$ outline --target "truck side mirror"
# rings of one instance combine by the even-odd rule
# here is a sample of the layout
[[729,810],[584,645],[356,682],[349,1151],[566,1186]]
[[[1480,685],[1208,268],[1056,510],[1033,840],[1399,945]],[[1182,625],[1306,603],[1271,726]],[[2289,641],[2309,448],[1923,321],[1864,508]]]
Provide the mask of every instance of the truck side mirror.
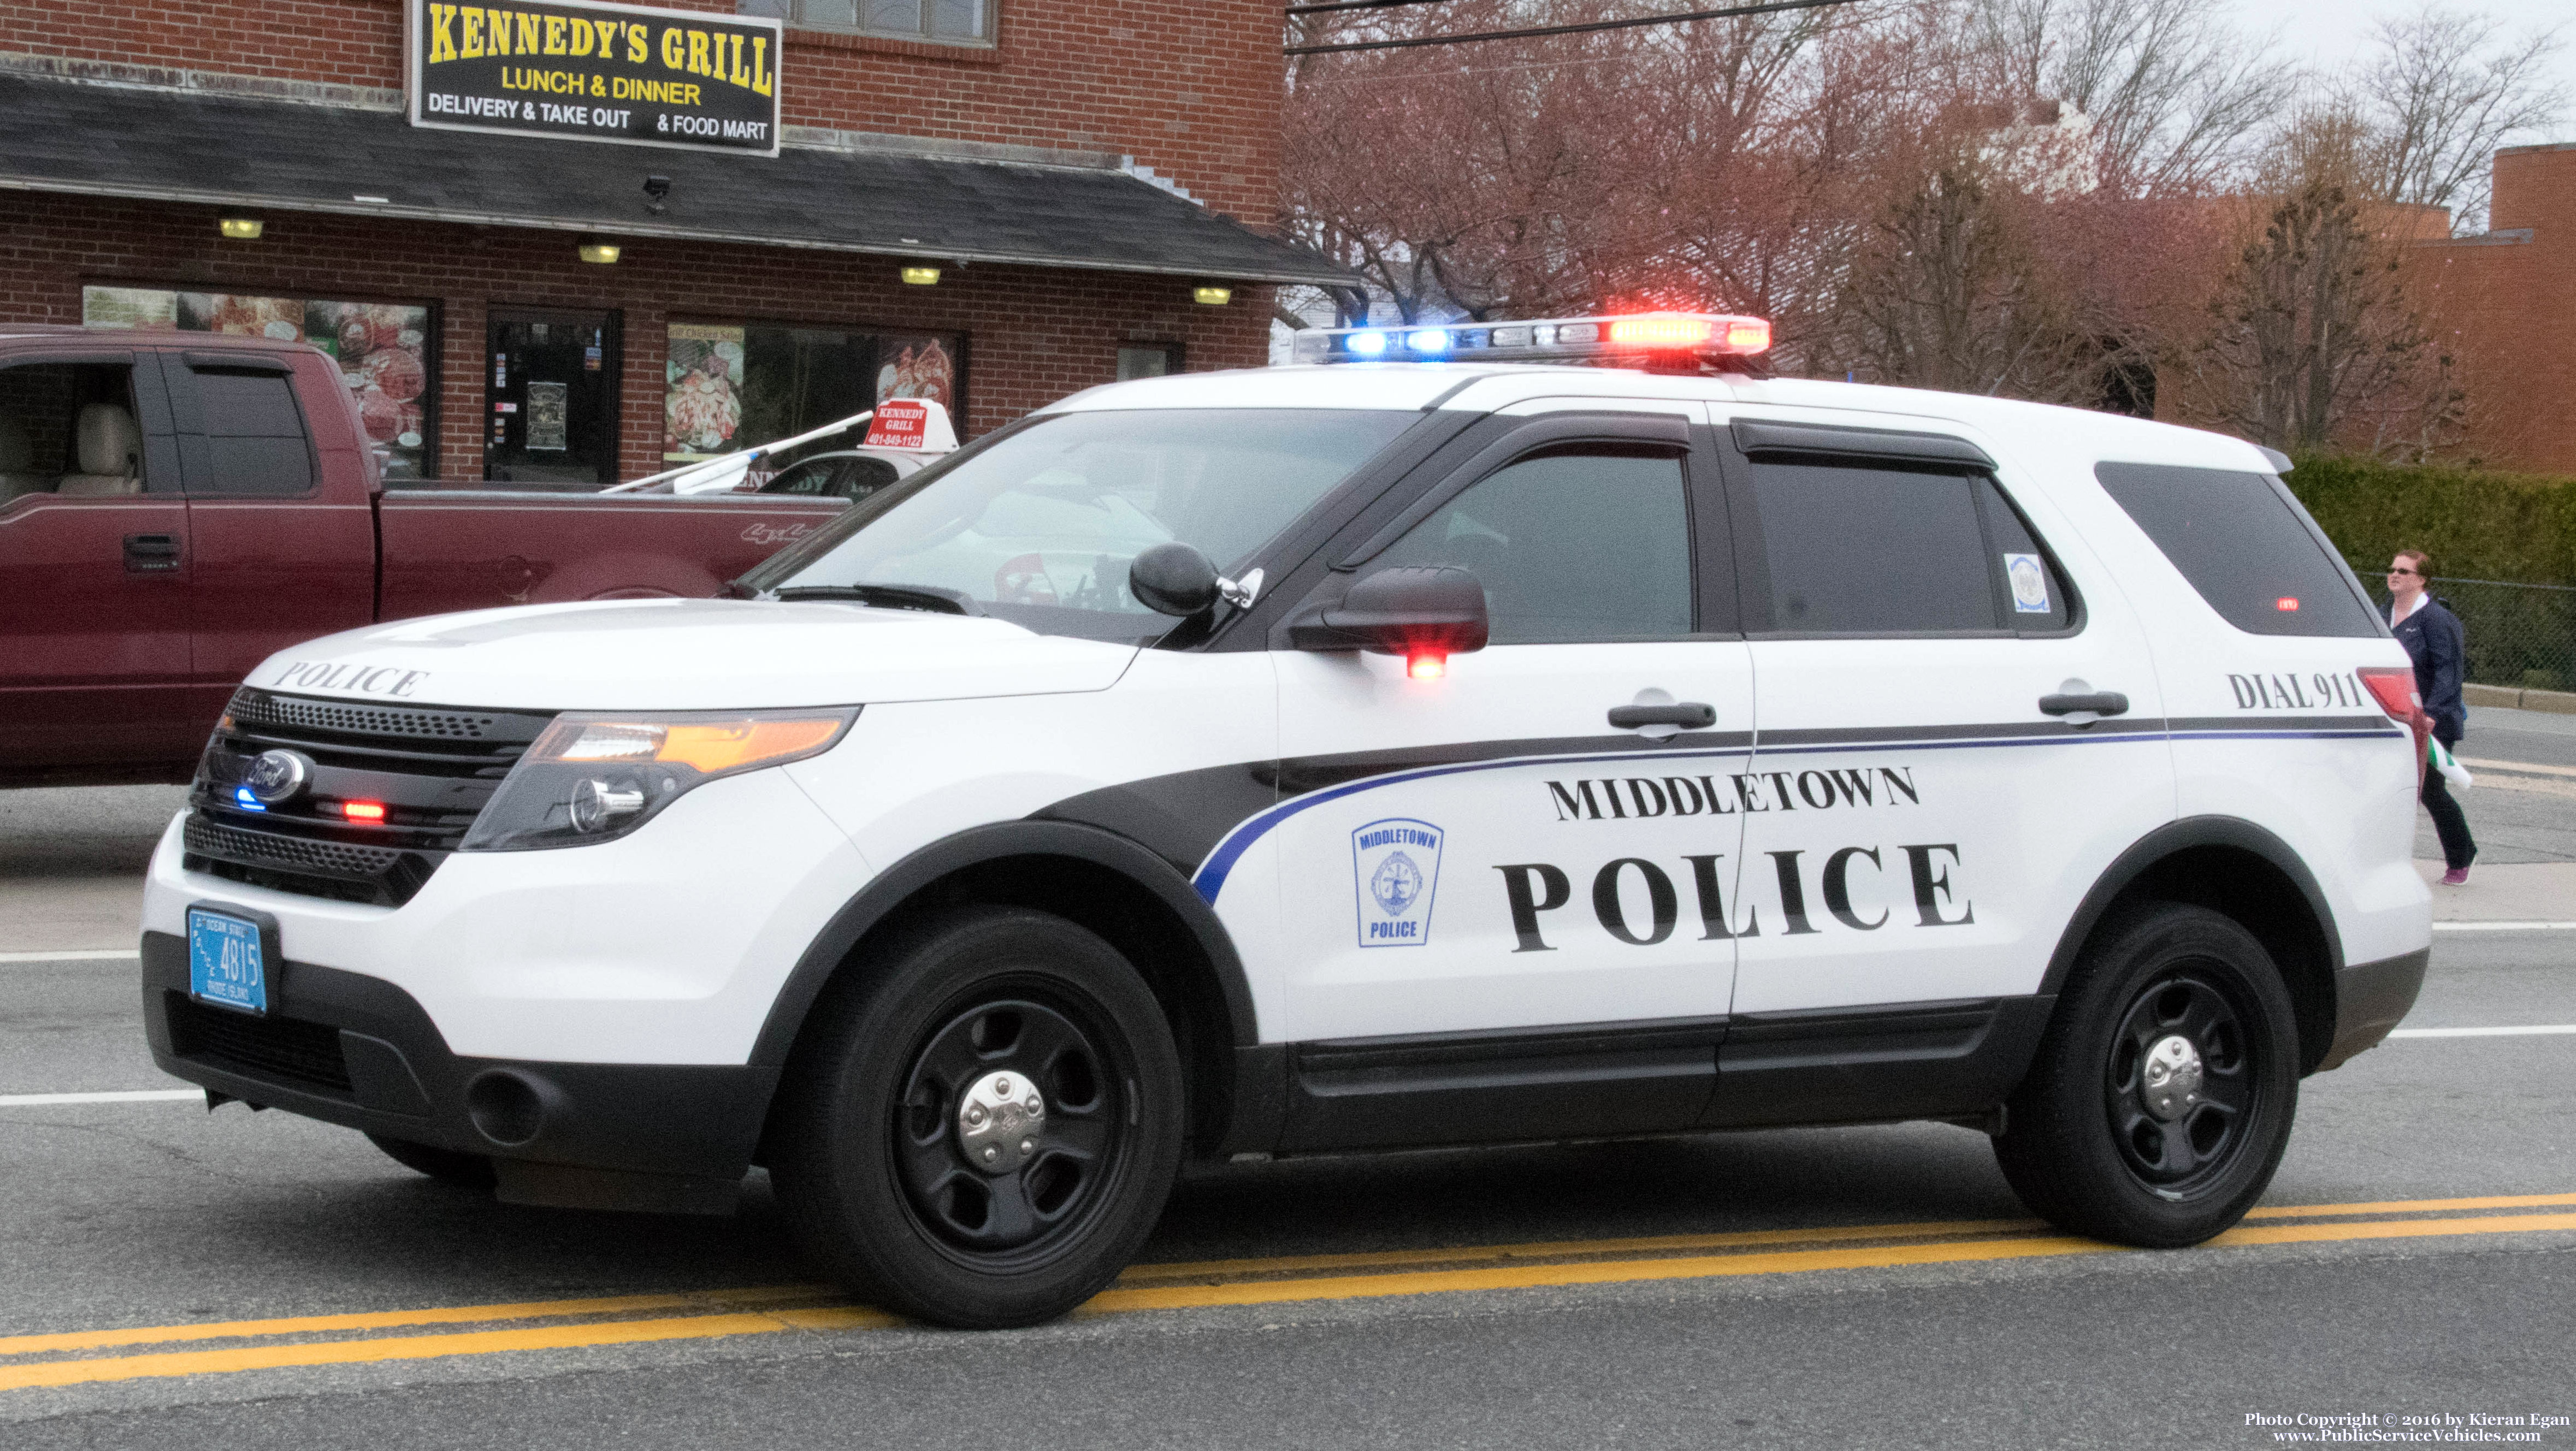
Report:
[[1447,655],[1481,650],[1489,639],[1489,617],[1483,588],[1473,572],[1454,566],[1388,568],[1355,582],[1340,601],[1311,608],[1289,624],[1290,643],[1300,650],[1332,651],[1360,649],[1403,655],[1414,678],[1435,678],[1444,673]]

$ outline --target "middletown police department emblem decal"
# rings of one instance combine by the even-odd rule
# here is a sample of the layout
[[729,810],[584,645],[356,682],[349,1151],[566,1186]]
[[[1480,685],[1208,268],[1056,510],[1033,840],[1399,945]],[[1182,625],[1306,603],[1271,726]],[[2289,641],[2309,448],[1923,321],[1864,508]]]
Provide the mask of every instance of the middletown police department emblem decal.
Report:
[[1418,946],[1427,942],[1439,869],[1443,835],[1439,827],[1418,820],[1398,818],[1375,821],[1353,831],[1353,842],[1359,947]]

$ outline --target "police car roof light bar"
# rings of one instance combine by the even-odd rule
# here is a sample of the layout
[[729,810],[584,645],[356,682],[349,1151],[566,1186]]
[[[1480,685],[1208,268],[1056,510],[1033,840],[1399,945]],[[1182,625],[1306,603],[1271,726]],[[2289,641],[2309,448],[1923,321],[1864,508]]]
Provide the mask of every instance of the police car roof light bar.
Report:
[[1307,329],[1294,334],[1292,362],[1320,364],[1380,361],[1614,362],[1659,370],[1695,371],[1733,359],[1749,359],[1770,348],[1771,326],[1765,318],[1672,311],[1485,324]]

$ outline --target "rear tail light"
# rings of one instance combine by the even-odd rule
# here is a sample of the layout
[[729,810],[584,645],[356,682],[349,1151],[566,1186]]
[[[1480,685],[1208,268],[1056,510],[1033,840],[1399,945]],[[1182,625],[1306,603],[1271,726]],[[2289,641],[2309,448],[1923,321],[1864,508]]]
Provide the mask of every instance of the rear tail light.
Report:
[[2378,667],[2358,669],[2357,675],[2391,720],[2410,724],[2421,711],[2421,701],[2417,693],[2414,673],[2411,668]]

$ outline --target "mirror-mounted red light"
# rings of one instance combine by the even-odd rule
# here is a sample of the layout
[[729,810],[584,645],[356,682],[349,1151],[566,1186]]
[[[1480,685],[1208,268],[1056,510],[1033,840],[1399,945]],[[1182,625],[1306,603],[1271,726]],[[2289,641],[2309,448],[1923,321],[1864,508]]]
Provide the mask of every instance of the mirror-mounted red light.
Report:
[[1428,650],[1417,650],[1407,656],[1407,675],[1414,680],[1436,680],[1446,676],[1446,653]]

